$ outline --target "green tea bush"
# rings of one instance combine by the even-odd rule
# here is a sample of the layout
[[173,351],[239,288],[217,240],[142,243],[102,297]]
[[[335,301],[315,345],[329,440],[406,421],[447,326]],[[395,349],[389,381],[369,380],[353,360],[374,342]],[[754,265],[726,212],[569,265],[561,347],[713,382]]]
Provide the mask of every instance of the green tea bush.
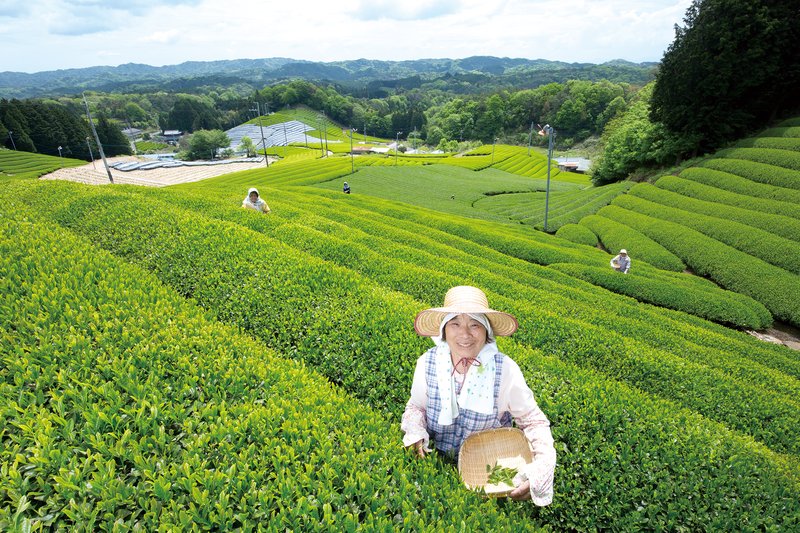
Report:
[[759,134],[757,138],[800,138],[800,118],[794,119],[797,124],[791,125],[793,121],[787,121],[783,123],[778,127],[770,128],[765,130]]
[[[775,348],[711,333],[710,325],[695,330],[692,362],[568,315],[552,313],[546,290],[533,295],[513,279],[504,281],[490,272],[475,272],[501,293],[488,291],[495,306],[517,313],[524,326],[517,340],[504,341],[503,350],[516,357],[552,421],[560,455],[555,504],[548,508],[500,506],[510,516],[521,512],[528,519],[557,529],[616,527],[700,528],[703,523],[726,528],[745,522],[765,527],[793,527],[798,521],[798,478],[785,459],[705,417],[720,417],[739,429],[780,448],[791,445],[797,421],[790,418],[796,403],[774,390],[797,392],[797,384],[751,359],[764,356],[764,363],[791,360]],[[88,194],[72,184],[42,184],[39,191],[57,190],[64,203],[49,207],[30,188],[15,191],[14,202],[32,202],[43,215],[45,211],[56,209],[57,219],[127,258],[153,268],[163,278],[207,305],[216,316],[236,324],[270,343],[286,345],[286,351],[327,373],[331,380],[366,396],[383,397],[392,387],[401,391],[393,405],[394,414],[402,410],[418,342],[409,324],[414,311],[440,301],[442,292],[432,291],[428,299],[416,302],[369,279],[374,279],[287,247],[273,237],[229,222],[213,222],[206,217],[210,210],[182,209],[155,200],[161,193],[172,199],[178,192],[94,189]],[[358,227],[324,244],[329,256],[381,268],[381,262],[364,262],[370,256],[366,247],[339,247],[351,241]],[[274,213],[290,210],[290,219],[300,224],[313,206],[347,217],[352,210],[339,209],[327,196],[293,212],[290,207],[305,195],[288,193]],[[274,235],[294,235],[295,231],[277,217],[257,216],[235,207],[217,209],[263,227]],[[665,346],[679,340],[658,331],[672,327],[672,315],[665,310],[646,333]],[[404,268],[379,247],[371,253],[383,259],[384,279]],[[424,519],[450,502],[444,499],[423,504],[410,501]],[[626,324],[630,304],[614,301],[619,314],[594,318]],[[588,314],[590,303],[563,296],[564,303]],[[449,283],[451,279],[474,279],[453,271],[435,277]],[[600,371],[639,384],[635,389],[599,374]],[[296,241],[303,246],[324,249],[315,237]],[[429,277],[423,277],[407,290],[426,291]],[[189,199],[194,206],[212,206],[216,200]],[[354,494],[371,494],[371,487],[353,486]],[[514,527],[509,517],[488,527]],[[423,474],[416,479],[424,486],[438,484]],[[702,348],[702,342],[742,351]],[[679,406],[688,405],[707,414],[700,416]],[[764,385],[741,386],[749,377]],[[612,487],[626,486],[624,499]],[[308,527],[308,522],[293,522],[295,528]],[[354,208],[360,201],[343,199]],[[737,502],[753,501],[752,508]]]
[[751,328],[760,329],[771,323],[770,316],[766,308],[762,308],[762,313],[752,313],[750,306],[730,306],[730,301],[712,298],[700,292],[687,292],[684,287],[677,284],[670,284],[638,274],[633,269],[629,274],[625,275],[608,268],[594,267],[575,264],[555,264],[550,267],[621,294],[625,294],[638,300],[660,306],[678,310],[691,309],[693,314],[719,323],[735,325],[747,324]]
[[761,163],[797,171],[800,171],[800,154],[793,151],[767,148],[729,148],[718,151],[715,155],[715,158],[733,159],[738,159]]
[[613,204],[602,209],[598,214],[624,223],[645,234],[678,256],[699,275],[707,276],[724,287],[749,296],[762,303],[776,318],[800,326],[800,282],[798,276],[718,241],[682,224],[658,219]]
[[398,446],[398,429],[303,365],[277,356],[236,330],[213,321],[208,314],[161,285],[153,276],[94,249],[85,241],[38,224],[5,219],[0,222],[0,308],[2,372],[0,376],[0,436],[0,527],[4,530],[262,530],[417,530],[463,528],[514,530],[536,527],[521,507],[512,513],[464,489],[454,469],[438,460],[417,461]]
[[561,226],[555,233],[556,236],[573,242],[579,244],[583,244],[589,246],[596,246],[598,243],[598,237],[592,230],[585,226],[571,223]]
[[54,171],[60,168],[72,167],[86,164],[85,161],[69,158],[39,154],[27,152],[0,149],[0,175],[5,174],[14,176],[18,178],[36,178]]
[[586,227],[598,236],[604,247],[610,252],[616,253],[620,249],[626,249],[636,261],[642,260],[658,268],[677,272],[681,272],[685,269],[685,265],[680,259],[665,248],[640,232],[629,227],[623,223],[617,222],[608,218],[594,215],[582,218],[579,224]]
[[[395,315],[404,306],[401,299],[370,286],[364,279],[331,267],[323,269],[316,261],[274,242],[257,247],[258,257],[251,254],[258,237],[245,233],[237,238],[237,228],[208,222],[196,216],[182,217],[165,205],[157,209],[137,199],[120,197],[77,200],[64,209],[58,219],[88,234],[99,243],[155,269],[163,279],[185,294],[216,310],[218,315],[262,336],[280,352],[301,355],[337,383],[388,412],[395,412],[404,405],[407,386],[394,386],[386,380],[382,360],[369,354],[378,351],[399,361],[414,346],[413,352],[421,353],[427,343],[414,335],[401,317],[414,315],[410,309]],[[593,350],[582,356],[588,347],[568,332],[576,326],[586,335],[596,328],[565,322],[558,324],[542,316],[538,306],[529,309],[509,299],[505,306],[530,323],[547,320],[547,327],[535,328],[528,342],[540,347],[546,341],[548,349],[572,360],[583,361],[613,375],[682,402],[748,431],[755,425],[760,428],[760,436],[780,448],[788,445],[785,427],[795,423],[789,409],[792,402],[771,398],[771,392],[753,389],[736,394],[730,391],[743,385],[732,383],[724,373],[707,368],[702,372],[692,368],[698,364],[645,348],[623,348],[622,339],[605,330],[603,343],[620,344],[602,355]],[[771,421],[769,431],[752,417],[743,425],[743,406],[731,403],[731,398],[745,394],[752,399],[749,408],[757,405]],[[447,287],[457,284],[459,277],[441,276],[436,292],[427,296],[438,300]],[[717,390],[714,402],[709,402],[704,391],[702,402],[688,389],[704,390],[713,383]],[[375,329],[374,320],[383,332],[370,335],[370,341],[356,341],[356,333]],[[640,372],[636,362],[651,359],[660,361],[660,370],[650,365],[646,373]],[[140,224],[131,223],[148,212],[148,234],[133,230]],[[304,248],[315,241],[324,242],[318,233],[302,243]],[[518,294],[525,288],[514,285],[508,292]],[[391,348],[382,345],[387,338],[396,339]],[[413,364],[413,358],[406,358],[399,368]],[[539,337],[543,331],[551,331],[545,340]],[[334,309],[349,301],[342,312]],[[253,300],[265,307],[252,308]],[[269,302],[259,295],[263,292],[269,295]],[[602,338],[599,329],[592,337]],[[424,279],[424,272],[412,277]],[[613,364],[607,357],[614,352]]]
[[[686,193],[680,193],[689,196],[694,196],[700,199],[715,201],[708,195],[719,195],[718,202],[758,211],[793,216],[797,209],[795,205],[784,204],[800,204],[800,190],[784,188],[752,181],[730,173],[701,167],[691,167],[681,172],[680,178],[691,181],[698,185],[704,185],[711,188],[707,189],[700,187],[685,187]],[[659,179],[667,178],[664,183],[672,182],[676,185],[681,182],[671,180],[677,176],[665,176]],[[725,192],[735,193],[740,196],[734,196]],[[771,202],[761,202],[762,199],[771,200]]]
[[800,171],[775,165],[741,159],[712,158],[699,163],[699,166],[713,169],[734,174],[756,182],[792,189],[800,189]]
[[[690,199],[645,183],[641,183],[631,189],[630,194],[615,200],[615,205],[650,216],[684,225],[751,255],[795,274],[800,274],[800,232],[792,236],[794,240],[790,240],[745,224],[687,210],[693,206],[706,203],[700,200]],[[715,206],[711,204],[705,210],[712,213]],[[725,211],[725,206],[719,206],[718,211]],[[670,207],[670,205],[680,205],[682,208]],[[724,212],[717,215],[724,216]]]
[[764,148],[795,151],[800,151],[800,137],[759,137],[755,138],[745,139],[736,143],[736,148]]

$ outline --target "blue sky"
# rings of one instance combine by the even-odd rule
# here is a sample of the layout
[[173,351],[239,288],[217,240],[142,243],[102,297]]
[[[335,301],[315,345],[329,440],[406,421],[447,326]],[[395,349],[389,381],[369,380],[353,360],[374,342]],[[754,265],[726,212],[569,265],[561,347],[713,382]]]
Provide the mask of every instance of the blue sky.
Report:
[[634,61],[659,61],[674,37],[674,24],[680,24],[691,0],[379,0],[329,1],[187,0],[0,0],[0,71],[30,72],[136,62],[157,66],[186,62],[246,58],[284,57],[315,61],[330,61],[362,58],[388,60],[431,58],[461,58],[476,55],[600,63],[614,59]]

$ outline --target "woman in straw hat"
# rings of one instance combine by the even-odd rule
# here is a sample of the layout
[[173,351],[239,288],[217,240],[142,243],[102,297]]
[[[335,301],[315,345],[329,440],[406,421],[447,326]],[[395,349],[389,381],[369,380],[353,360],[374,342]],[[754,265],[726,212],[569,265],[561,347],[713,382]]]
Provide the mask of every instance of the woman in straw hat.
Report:
[[518,323],[513,315],[491,309],[484,293],[476,287],[458,286],[450,289],[445,296],[443,307],[427,309],[419,313],[415,320],[415,329],[419,335],[432,337],[435,346],[418,358],[410,395],[400,426],[404,432],[404,446],[413,448],[421,458],[431,451],[428,441],[432,438],[438,451],[455,456],[466,437],[478,431],[511,425],[512,420],[526,434],[535,460],[521,478],[525,478],[510,495],[515,500],[532,499],[536,505],[544,506],[552,502],[553,478],[556,456],[548,419],[539,408],[518,365],[509,357],[498,351],[495,336],[509,336],[517,330]]

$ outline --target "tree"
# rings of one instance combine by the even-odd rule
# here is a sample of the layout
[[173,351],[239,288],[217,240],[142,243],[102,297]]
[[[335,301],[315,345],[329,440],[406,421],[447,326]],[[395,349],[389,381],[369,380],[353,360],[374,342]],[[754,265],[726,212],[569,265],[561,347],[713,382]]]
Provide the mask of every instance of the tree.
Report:
[[660,123],[652,122],[649,118],[653,84],[651,83],[638,92],[628,111],[609,122],[602,136],[603,152],[594,165],[592,173],[592,180],[595,185],[601,185],[625,179],[630,173],[638,169],[664,165],[675,159],[692,145],[696,139],[689,136],[671,133]]
[[194,133],[189,140],[189,149],[185,157],[190,160],[205,159],[213,159],[219,150],[230,147],[230,140],[225,132],[218,130],[199,130]]
[[105,154],[110,157],[118,155],[128,155],[132,153],[130,140],[123,134],[118,124],[110,120],[104,113],[100,113],[97,119],[96,130],[101,143],[102,143]]
[[800,104],[800,11],[796,0],[695,0],[685,14],[684,27],[675,26],[676,36],[663,57],[653,93],[651,117],[673,133],[696,136],[701,139],[700,151],[709,151],[764,126],[768,121],[782,111],[796,109]]
[[242,151],[246,152],[247,157],[252,157],[256,155],[256,147],[251,138],[247,136],[243,136],[240,143],[239,148]]

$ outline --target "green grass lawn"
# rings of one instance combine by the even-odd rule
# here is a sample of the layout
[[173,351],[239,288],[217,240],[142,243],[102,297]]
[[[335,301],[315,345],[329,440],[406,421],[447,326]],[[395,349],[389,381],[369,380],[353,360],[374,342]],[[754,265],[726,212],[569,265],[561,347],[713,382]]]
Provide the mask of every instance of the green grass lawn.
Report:
[[[341,190],[344,180],[349,182],[353,194],[363,194],[398,201],[447,213],[498,221],[509,222],[508,216],[477,207],[478,200],[499,194],[541,191],[545,189],[545,180],[525,177],[490,168],[477,172],[447,165],[426,165],[422,166],[385,166],[364,168],[351,175],[318,184],[317,187],[333,190]],[[551,181],[551,191],[578,190],[581,186],[576,184]]]

